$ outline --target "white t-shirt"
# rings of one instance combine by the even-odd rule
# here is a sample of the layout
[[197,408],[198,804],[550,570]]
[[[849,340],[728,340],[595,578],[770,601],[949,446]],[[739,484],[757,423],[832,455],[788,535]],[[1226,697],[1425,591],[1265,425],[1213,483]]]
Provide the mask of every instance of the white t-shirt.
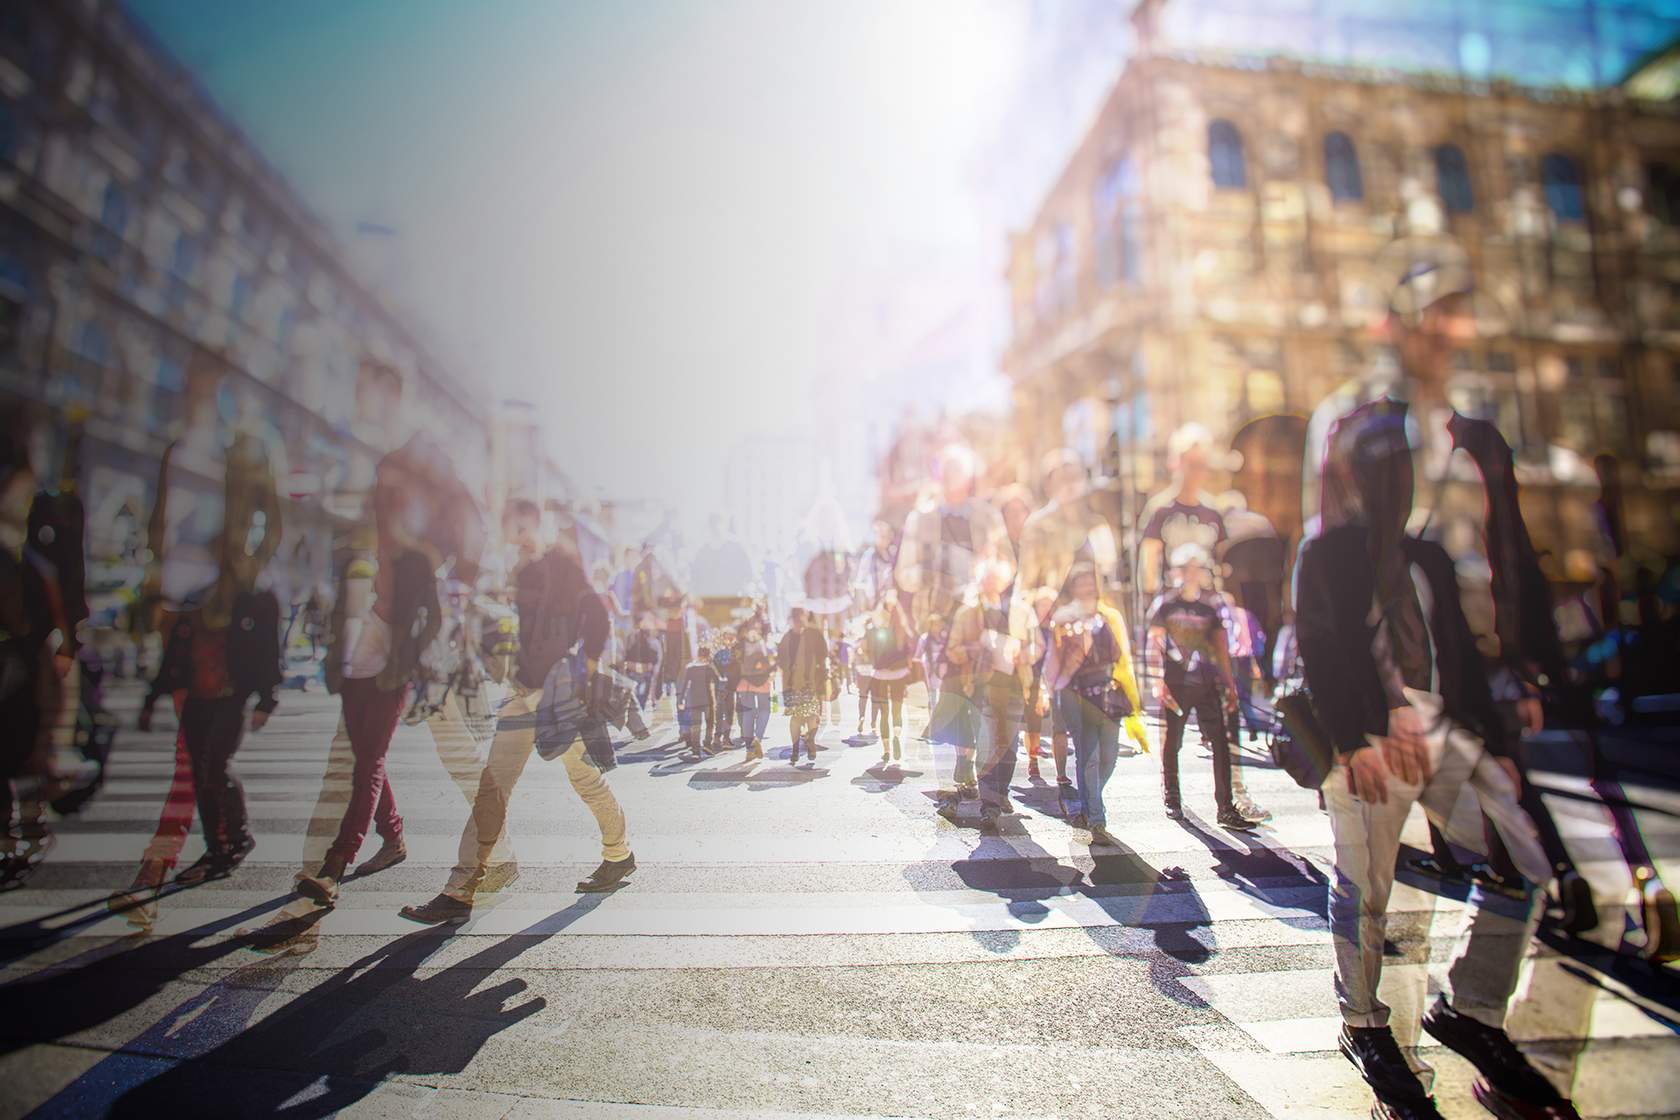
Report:
[[344,677],[351,679],[364,679],[376,676],[386,668],[391,654],[392,638],[390,625],[370,610],[364,617],[348,619],[346,623],[346,631]]

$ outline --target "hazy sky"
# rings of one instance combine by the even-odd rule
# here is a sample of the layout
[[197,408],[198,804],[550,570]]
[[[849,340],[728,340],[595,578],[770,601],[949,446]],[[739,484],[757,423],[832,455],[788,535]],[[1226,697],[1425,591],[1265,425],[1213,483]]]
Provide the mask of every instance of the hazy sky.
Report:
[[1023,168],[997,145],[1002,121],[1019,103],[1041,10],[1004,0],[930,0],[823,4],[762,0],[693,0],[623,4],[501,0],[496,3],[146,0],[132,6],[188,64],[317,212],[340,232],[371,219],[401,231],[385,253],[386,280],[465,380],[538,401],[562,465],[579,480],[625,494],[716,495],[723,448],[748,432],[808,427],[830,440],[846,440],[803,405],[813,377],[852,376],[876,356],[870,307],[891,296],[894,275],[934,260],[955,306],[970,297],[1002,309],[1000,198],[1019,194]]

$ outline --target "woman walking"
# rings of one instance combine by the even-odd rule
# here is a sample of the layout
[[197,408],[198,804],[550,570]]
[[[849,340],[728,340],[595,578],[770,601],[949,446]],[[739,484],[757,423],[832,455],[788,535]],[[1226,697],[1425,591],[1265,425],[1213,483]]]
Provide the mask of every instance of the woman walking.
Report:
[[896,598],[888,597],[872,615],[865,635],[864,648],[871,667],[870,685],[882,752],[882,764],[902,759],[902,704],[909,681],[914,638],[902,606]]
[[1122,725],[1140,748],[1147,749],[1139,696],[1124,618],[1117,609],[1103,602],[1095,567],[1085,560],[1074,565],[1060,602],[1051,615],[1051,640],[1042,675],[1046,684],[1040,703],[1055,703],[1073,747],[1076,779],[1083,811],[1070,819],[1072,826],[1089,828],[1092,845],[1119,846],[1106,827],[1105,789],[1117,763],[1119,731]]

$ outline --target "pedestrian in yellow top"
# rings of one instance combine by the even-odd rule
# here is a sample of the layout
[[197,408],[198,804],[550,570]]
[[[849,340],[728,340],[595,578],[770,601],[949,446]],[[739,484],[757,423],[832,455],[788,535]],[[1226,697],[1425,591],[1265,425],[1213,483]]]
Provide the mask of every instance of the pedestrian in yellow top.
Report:
[[1044,703],[1056,703],[1075,752],[1075,775],[1083,811],[1069,820],[1076,827],[1089,827],[1092,845],[1119,846],[1107,829],[1103,790],[1117,763],[1119,731],[1122,725],[1141,749],[1148,749],[1125,620],[1118,610],[1102,601],[1096,567],[1086,560],[1074,564],[1059,603],[1050,618],[1050,646],[1044,669]]

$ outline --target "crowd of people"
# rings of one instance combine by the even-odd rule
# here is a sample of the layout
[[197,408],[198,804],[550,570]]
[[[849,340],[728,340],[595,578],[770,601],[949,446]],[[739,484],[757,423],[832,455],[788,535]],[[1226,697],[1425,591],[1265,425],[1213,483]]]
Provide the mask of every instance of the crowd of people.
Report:
[[[1456,413],[1446,401],[1451,352],[1474,330],[1468,271],[1451,258],[1418,250],[1392,294],[1389,321],[1399,378],[1356,378],[1313,419],[1305,534],[1291,581],[1231,578],[1232,520],[1251,538],[1259,514],[1207,494],[1221,452],[1200,424],[1180,428],[1169,447],[1173,479],[1126,532],[1080,456],[1063,449],[1044,456],[1036,478],[989,487],[976,453],[956,442],[940,451],[927,489],[902,518],[882,512],[867,548],[803,574],[805,594],[782,619],[746,595],[711,617],[648,564],[613,573],[588,563],[579,534],[527,500],[508,500],[494,535],[436,443],[397,431],[403,383],[375,361],[363,367],[357,401],[369,419],[386,418],[385,451],[333,550],[334,594],[324,619],[324,679],[342,706],[315,813],[298,868],[296,916],[333,905],[347,882],[400,864],[408,855],[386,755],[402,720],[426,727],[465,804],[458,858],[436,895],[401,912],[427,925],[467,921],[478,897],[518,877],[508,802],[531,756],[558,762],[599,828],[600,862],[579,891],[619,889],[637,868],[625,811],[608,781],[622,737],[646,739],[667,703],[684,751],[696,760],[739,749],[750,764],[773,754],[772,715],[786,715],[788,763],[811,766],[825,730],[879,746],[884,769],[904,760],[907,739],[932,744],[940,817],[996,834],[1011,815],[1018,762],[1038,784],[1048,755],[1062,817],[1094,848],[1117,847],[1104,792],[1123,755],[1159,749],[1163,814],[1182,820],[1181,745],[1192,726],[1211,751],[1215,823],[1249,833],[1269,819],[1242,780],[1243,733],[1322,755],[1319,785],[1336,851],[1328,901],[1344,1052],[1370,1083],[1386,1116],[1436,1116],[1422,1063],[1398,1046],[1378,990],[1401,831],[1413,803],[1426,810],[1438,839],[1432,871],[1452,875],[1461,850],[1485,857],[1472,870],[1468,921],[1425,1030],[1477,1066],[1478,1094],[1509,1116],[1575,1115],[1503,1032],[1504,1015],[1549,887],[1570,927],[1591,928],[1593,902],[1522,766],[1523,733],[1592,722],[1587,669],[1567,657],[1517,499],[1510,449],[1492,424]],[[234,756],[280,703],[280,608],[262,575],[284,532],[273,470],[260,440],[235,431],[220,441],[225,487],[204,581],[171,587],[168,549],[155,541],[157,624],[166,641],[140,721],[167,700],[178,725],[175,774],[132,883],[109,906],[141,929],[156,922],[163,886],[232,876],[255,847]],[[74,488],[40,489],[28,460],[29,435],[14,429],[0,446],[0,716],[7,728],[8,814],[7,885],[20,885],[41,859],[44,804],[89,780],[53,758],[54,732],[78,720],[89,742],[97,704],[77,696],[97,675],[77,670],[75,557],[64,553]],[[1651,955],[1675,955],[1674,903],[1625,819],[1617,835],[1646,897]],[[1441,523],[1468,510],[1482,579],[1465,583],[1466,558],[1442,547]],[[175,868],[196,816],[206,850],[194,864]],[[1482,826],[1466,834],[1454,806],[1473,796]],[[906,726],[911,690],[927,697],[925,724]],[[1275,685],[1310,698],[1285,710],[1268,703]],[[1673,631],[1656,606],[1647,647]],[[358,865],[369,830],[380,844]]]

